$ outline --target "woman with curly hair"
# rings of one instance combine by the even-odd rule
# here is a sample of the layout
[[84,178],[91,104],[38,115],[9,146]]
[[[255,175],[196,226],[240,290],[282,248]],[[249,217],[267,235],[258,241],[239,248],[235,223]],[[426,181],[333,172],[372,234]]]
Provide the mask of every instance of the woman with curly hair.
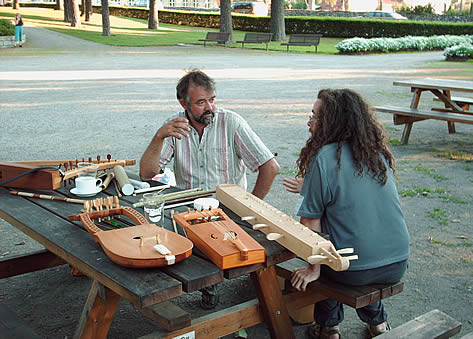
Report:
[[[353,248],[359,259],[350,262],[350,268],[346,271],[336,272],[327,266],[313,265],[295,270],[291,278],[292,285],[299,290],[305,290],[307,284],[319,278],[319,276],[348,285],[358,286],[376,283],[391,283],[399,281],[406,271],[409,252],[409,237],[394,180],[394,158],[387,146],[382,125],[377,120],[369,106],[360,95],[349,89],[334,90],[325,89],[320,91],[313,107],[309,128],[311,136],[307,141],[297,161],[299,171],[297,177],[304,179],[301,194],[301,204],[298,211],[302,223],[313,230],[328,234],[335,248]],[[329,298],[314,305],[314,322],[309,328],[309,335],[314,338],[340,338],[339,323],[344,319],[343,304]],[[379,301],[357,310],[358,317],[367,324],[371,336],[375,336],[388,330],[387,317],[382,301]]]

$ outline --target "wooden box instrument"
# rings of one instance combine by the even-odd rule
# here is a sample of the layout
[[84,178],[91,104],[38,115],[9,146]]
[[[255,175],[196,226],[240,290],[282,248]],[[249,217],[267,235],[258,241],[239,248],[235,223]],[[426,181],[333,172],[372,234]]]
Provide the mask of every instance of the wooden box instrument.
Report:
[[[139,268],[160,267],[174,264],[188,258],[192,253],[193,243],[186,238],[156,225],[148,223],[144,216],[135,210],[129,207],[120,207],[103,211],[84,213],[68,216],[69,220],[80,220],[86,229],[97,241],[111,260],[120,265],[133,268]],[[137,222],[137,226],[132,226],[119,229],[103,231],[95,225],[92,219],[108,217],[107,216],[124,215]]]
[[[12,162],[0,161],[0,183],[14,178],[18,176],[18,178],[4,184],[0,184],[0,186],[16,188],[22,188],[36,190],[55,190],[60,188],[65,181],[78,175],[78,169],[74,168],[80,160],[48,160],[18,161]],[[136,160],[111,160],[111,156],[107,155],[108,160],[100,160],[100,156],[97,156],[97,160],[93,160],[89,158],[88,162],[92,162],[98,164],[98,170],[110,169],[118,165],[122,166],[135,165]],[[60,170],[62,165],[65,170]],[[51,168],[41,168],[46,166]]]
[[218,185],[216,191],[216,198],[235,213],[248,222],[253,225],[253,229],[257,229],[266,234],[267,240],[274,240],[301,258],[312,264],[326,264],[336,271],[347,270],[349,266],[349,260],[354,260],[359,258],[355,255],[343,257],[341,254],[346,254],[353,253],[353,248],[349,248],[336,250],[332,243],[274,207],[236,185],[228,184]]
[[191,211],[175,214],[173,217],[178,224],[185,229],[189,238],[215,265],[222,269],[244,266],[252,264],[265,262],[265,251],[263,247],[234,222],[220,209],[211,209],[213,210]]

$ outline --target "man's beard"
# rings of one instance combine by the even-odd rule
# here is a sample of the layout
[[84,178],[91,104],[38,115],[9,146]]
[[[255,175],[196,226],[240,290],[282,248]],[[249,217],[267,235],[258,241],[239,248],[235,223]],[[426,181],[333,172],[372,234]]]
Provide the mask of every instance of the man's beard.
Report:
[[215,112],[210,110],[204,111],[202,115],[201,116],[197,118],[192,112],[190,108],[188,107],[187,111],[192,117],[195,121],[202,124],[207,125],[211,123],[215,115]]

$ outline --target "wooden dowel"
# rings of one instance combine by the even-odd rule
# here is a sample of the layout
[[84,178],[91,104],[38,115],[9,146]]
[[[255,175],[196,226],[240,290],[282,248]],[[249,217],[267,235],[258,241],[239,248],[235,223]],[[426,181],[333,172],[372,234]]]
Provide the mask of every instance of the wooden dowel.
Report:
[[170,187],[170,185],[168,184],[164,185],[163,185],[146,188],[134,190],[135,195],[136,194],[148,192],[154,191],[161,190],[161,191]]
[[102,190],[105,190],[108,186],[113,178],[114,178],[114,174],[113,172],[109,172],[106,177],[103,181],[102,185],[101,186]]
[[51,200],[61,201],[70,203],[83,204],[87,200],[84,200],[69,198],[54,196],[39,194],[25,192],[11,191],[10,190],[10,194],[15,195],[27,197]]

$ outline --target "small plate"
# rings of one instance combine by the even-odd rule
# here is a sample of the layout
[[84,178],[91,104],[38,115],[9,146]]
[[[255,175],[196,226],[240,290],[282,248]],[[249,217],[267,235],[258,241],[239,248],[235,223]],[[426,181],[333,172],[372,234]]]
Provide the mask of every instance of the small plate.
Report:
[[97,187],[96,191],[87,193],[82,193],[77,191],[77,188],[73,188],[69,191],[73,194],[80,197],[90,197],[94,196],[102,190],[100,187]]

